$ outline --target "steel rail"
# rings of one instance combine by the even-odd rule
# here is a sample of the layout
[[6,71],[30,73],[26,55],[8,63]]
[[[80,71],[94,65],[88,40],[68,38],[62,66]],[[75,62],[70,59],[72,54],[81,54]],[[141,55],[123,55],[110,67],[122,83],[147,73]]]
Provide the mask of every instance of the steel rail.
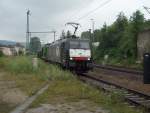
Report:
[[128,73],[133,74],[139,75],[143,75],[143,71],[136,70],[132,69],[125,68],[114,66],[104,65],[96,64],[92,64],[93,66],[94,67],[108,70],[115,71]]
[[[92,80],[93,83],[91,84],[93,84],[100,87],[105,90],[109,92],[112,91],[120,90],[120,91],[124,92],[124,98],[131,103],[142,106],[147,110],[150,111],[150,95],[145,94],[141,92],[133,90],[134,89],[129,89],[129,88],[118,85],[107,81],[97,77],[85,74],[81,73],[83,74],[78,74],[80,78],[86,81],[86,79]],[[94,83],[95,82],[97,83]]]

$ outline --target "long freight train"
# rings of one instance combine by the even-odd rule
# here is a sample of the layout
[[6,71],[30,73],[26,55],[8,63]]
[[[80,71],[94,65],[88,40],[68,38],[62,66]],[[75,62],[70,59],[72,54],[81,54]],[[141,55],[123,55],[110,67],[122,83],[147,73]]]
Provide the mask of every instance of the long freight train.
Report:
[[83,39],[75,38],[65,38],[67,39],[62,39],[55,41],[55,42],[44,45],[44,46],[41,51],[40,51],[38,56],[43,59],[48,61],[60,64],[63,67],[72,70],[85,72],[91,69],[92,69],[92,58],[90,42],[91,41]]

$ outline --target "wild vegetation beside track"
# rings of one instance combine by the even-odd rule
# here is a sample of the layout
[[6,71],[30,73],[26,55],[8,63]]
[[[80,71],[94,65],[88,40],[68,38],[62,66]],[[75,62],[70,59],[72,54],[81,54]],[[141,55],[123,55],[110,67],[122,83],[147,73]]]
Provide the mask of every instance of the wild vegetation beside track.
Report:
[[[97,89],[92,87],[77,80],[73,79],[71,80],[61,80],[51,81],[49,89],[35,101],[33,103],[31,107],[31,108],[35,108],[40,106],[42,104],[52,104],[56,105],[59,103],[64,103],[77,102],[83,100],[85,100],[93,102],[94,105],[90,105],[93,106],[98,106],[108,110],[111,113],[142,113],[142,110],[136,109],[129,107],[129,104],[125,104],[124,100],[122,96],[121,92],[115,92],[111,94],[105,93],[101,90],[97,90]],[[90,106],[89,107],[90,109]]]
[[[39,63],[39,67],[37,70],[33,69],[32,64],[32,57],[20,56],[16,56],[18,57],[0,57],[0,113],[8,113],[16,107],[16,106],[24,101],[24,99],[29,97],[36,93],[36,91],[40,89],[42,86],[46,84],[48,80],[46,75],[49,74],[45,71],[49,69],[48,68],[44,63],[40,61]],[[7,88],[4,88],[5,87]],[[20,99],[22,100],[19,100]]]
[[39,67],[35,70],[32,66],[32,57],[20,56],[22,57],[10,57],[0,58],[0,70],[1,72],[5,72],[5,75],[3,79],[7,80],[11,80],[15,81],[17,85],[26,95],[30,96],[32,95],[42,86],[47,83],[49,84],[49,87],[47,91],[41,95],[34,101],[30,107],[30,108],[34,108],[46,103],[47,104],[65,103],[72,102],[76,102],[82,100],[92,101],[94,105],[96,105],[105,108],[103,109],[107,109],[112,113],[141,113],[142,111],[143,110],[139,110],[129,107],[129,105],[128,104],[124,104],[124,100],[122,96],[121,92],[114,93],[110,94],[105,93],[101,90],[98,90],[95,88],[79,81],[71,72],[64,70],[63,70],[57,66],[52,65],[39,60]]
[[4,77],[5,80],[14,80],[16,82],[17,86],[19,86],[21,90],[22,90],[29,96],[33,94],[38,89],[47,82],[47,78],[46,74],[47,74],[45,70],[47,70],[47,68],[43,62],[40,62],[39,64],[39,68],[35,70],[32,65],[32,57],[27,57],[24,56],[20,57],[6,57],[0,58],[0,67],[2,72],[8,73]]
[[[140,11],[138,10],[131,15],[133,16],[127,17],[124,12],[120,12],[116,17],[116,20],[110,25],[106,23],[104,23],[103,27],[94,30],[94,33],[90,34],[90,32],[88,31],[82,32],[81,38],[91,39],[91,35],[92,35],[92,39],[94,37],[93,41],[95,42],[99,42],[99,43],[98,47],[93,47],[93,57],[97,63],[99,62],[100,64],[104,63],[109,65],[113,65],[141,69],[143,68],[141,63],[139,62],[142,62],[138,55],[139,53],[137,42],[138,42],[138,36],[140,32],[146,29],[149,29],[150,23],[150,21],[145,19],[144,14]],[[108,57],[106,61],[105,56],[109,56]],[[136,61],[139,60],[138,62]]]

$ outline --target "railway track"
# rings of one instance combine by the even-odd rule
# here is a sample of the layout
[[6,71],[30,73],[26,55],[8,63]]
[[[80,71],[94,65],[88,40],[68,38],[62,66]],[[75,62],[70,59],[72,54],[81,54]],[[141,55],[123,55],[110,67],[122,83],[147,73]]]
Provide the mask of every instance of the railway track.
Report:
[[138,75],[143,75],[143,71],[132,69],[120,67],[107,65],[96,64],[93,64],[92,63],[93,67],[97,68],[101,68],[102,69],[114,71],[128,73]]
[[147,95],[141,92],[136,91],[132,89],[129,89],[125,87],[123,87],[119,85],[114,84],[100,78],[86,74],[79,74],[80,79],[85,82],[89,83],[95,86],[103,89],[108,92],[113,92],[117,91],[122,92],[123,95],[125,99],[126,100],[130,103],[132,103],[132,105],[137,106],[141,106],[145,108],[149,113],[150,111],[150,95]]

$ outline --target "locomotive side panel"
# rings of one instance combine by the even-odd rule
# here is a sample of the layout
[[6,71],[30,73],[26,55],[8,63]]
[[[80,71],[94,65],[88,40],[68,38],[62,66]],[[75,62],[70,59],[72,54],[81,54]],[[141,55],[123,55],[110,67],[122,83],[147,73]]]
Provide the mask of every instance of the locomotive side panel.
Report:
[[54,48],[53,55],[54,53],[54,58],[53,58],[55,62],[60,63],[61,63],[61,58],[60,45],[62,44],[58,43],[55,45],[54,44]]
[[49,46],[47,49],[47,53],[46,57],[47,55],[47,60],[50,61],[51,59],[51,54],[49,53],[52,53],[52,48]]
[[49,44],[47,55],[47,60],[52,62],[61,63],[60,50],[60,44],[51,44],[50,46]]
[[66,40],[62,42],[60,47],[60,51],[61,63],[63,66],[64,67],[68,67],[68,55],[69,57],[68,51],[69,47],[68,46],[68,41]]

